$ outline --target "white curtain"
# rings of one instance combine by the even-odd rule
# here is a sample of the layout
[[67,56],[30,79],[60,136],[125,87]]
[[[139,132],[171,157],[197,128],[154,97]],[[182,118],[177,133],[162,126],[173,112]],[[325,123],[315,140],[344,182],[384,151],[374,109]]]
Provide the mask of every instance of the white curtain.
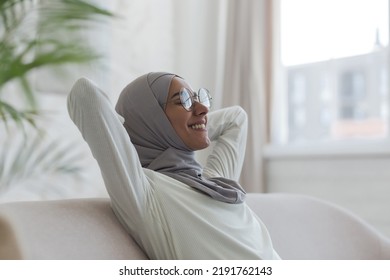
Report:
[[266,26],[265,22],[266,14],[266,0],[249,0],[241,1],[229,0],[226,7],[225,54],[221,62],[224,66],[220,77],[221,83],[219,92],[224,93],[219,97],[222,106],[240,105],[245,109],[248,114],[249,120],[248,138],[247,145],[246,156],[240,181],[243,187],[249,192],[265,192],[262,150],[267,138],[266,119],[267,101],[265,91],[266,61],[264,49],[265,49]]

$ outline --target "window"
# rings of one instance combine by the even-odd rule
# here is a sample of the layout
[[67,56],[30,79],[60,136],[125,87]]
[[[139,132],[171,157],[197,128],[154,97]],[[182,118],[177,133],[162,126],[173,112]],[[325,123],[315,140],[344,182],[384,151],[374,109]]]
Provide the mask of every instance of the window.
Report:
[[291,143],[298,143],[359,139],[377,139],[389,136],[389,46],[389,0],[384,0],[280,0],[279,20],[280,31],[280,69],[282,74],[281,83],[285,84],[279,103],[283,103],[279,110],[288,110],[280,116],[285,116],[276,127],[276,142]]

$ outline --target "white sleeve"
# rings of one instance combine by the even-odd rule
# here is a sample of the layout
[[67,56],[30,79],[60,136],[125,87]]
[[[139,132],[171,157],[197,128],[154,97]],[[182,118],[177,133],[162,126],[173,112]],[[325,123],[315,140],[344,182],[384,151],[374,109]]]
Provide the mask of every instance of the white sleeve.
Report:
[[150,190],[150,186],[139,160],[138,155],[127,133],[119,119],[119,116],[115,111],[108,98],[99,88],[86,78],[81,78],[74,85],[68,97],[68,111],[71,118],[79,129],[84,139],[88,144],[94,157],[97,161],[101,171],[103,179],[112,203],[114,209],[129,229],[134,229],[142,218],[142,212],[145,202],[145,193]]
[[208,127],[210,140],[213,141],[213,148],[211,153],[208,157],[203,172],[206,177],[223,177],[235,180],[238,180],[241,172],[242,166],[244,161],[246,145],[248,124],[247,115],[245,111],[239,106],[232,106],[209,113],[208,122]]

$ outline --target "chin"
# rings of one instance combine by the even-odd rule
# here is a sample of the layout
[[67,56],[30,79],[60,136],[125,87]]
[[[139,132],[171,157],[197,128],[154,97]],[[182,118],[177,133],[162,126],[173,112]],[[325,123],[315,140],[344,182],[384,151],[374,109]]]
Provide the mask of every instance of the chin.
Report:
[[201,150],[208,148],[210,145],[210,141],[208,138],[207,141],[203,141],[205,142],[200,145],[197,145],[197,147],[195,147],[194,151]]

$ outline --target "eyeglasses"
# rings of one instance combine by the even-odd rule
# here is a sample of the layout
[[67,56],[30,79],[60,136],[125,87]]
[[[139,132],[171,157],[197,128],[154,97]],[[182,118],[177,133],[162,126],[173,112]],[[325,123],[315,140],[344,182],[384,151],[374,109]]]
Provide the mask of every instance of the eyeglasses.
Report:
[[208,90],[204,88],[200,88],[197,93],[190,90],[190,89],[186,88],[182,88],[179,93],[180,101],[185,110],[190,111],[192,110],[195,102],[198,102],[204,106],[208,108],[212,107],[211,106],[211,97]]

